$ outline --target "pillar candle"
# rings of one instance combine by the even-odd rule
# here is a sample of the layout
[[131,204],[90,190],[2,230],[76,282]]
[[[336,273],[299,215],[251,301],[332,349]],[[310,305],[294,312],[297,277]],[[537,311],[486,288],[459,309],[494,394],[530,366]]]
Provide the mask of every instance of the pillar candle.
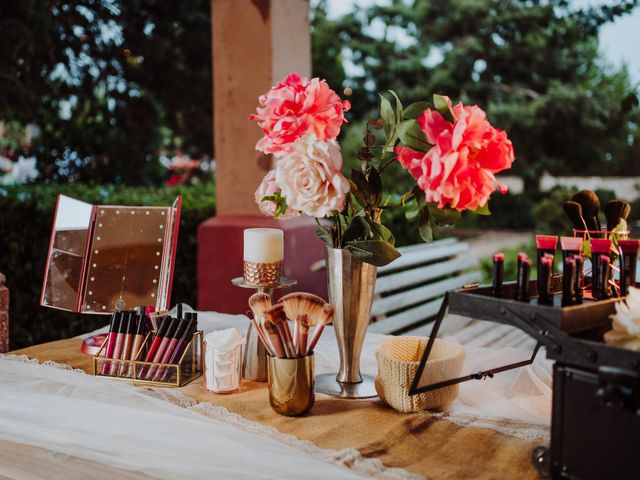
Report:
[[282,261],[284,256],[284,233],[281,229],[265,228],[244,229],[244,261],[252,263],[274,263]]

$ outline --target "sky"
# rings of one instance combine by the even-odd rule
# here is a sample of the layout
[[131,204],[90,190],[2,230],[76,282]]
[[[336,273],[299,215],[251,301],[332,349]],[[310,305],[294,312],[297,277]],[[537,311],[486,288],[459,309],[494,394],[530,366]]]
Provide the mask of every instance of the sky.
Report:
[[[631,14],[619,19],[614,23],[603,27],[600,32],[600,46],[603,58],[608,63],[615,67],[621,66],[624,62],[628,67],[632,82],[636,84],[636,88],[640,91],[640,7],[637,7]],[[354,5],[363,7],[368,5],[389,3],[387,0],[328,0],[329,17],[337,17],[352,11]],[[573,4],[578,8],[606,3],[611,4],[617,0],[573,0]]]

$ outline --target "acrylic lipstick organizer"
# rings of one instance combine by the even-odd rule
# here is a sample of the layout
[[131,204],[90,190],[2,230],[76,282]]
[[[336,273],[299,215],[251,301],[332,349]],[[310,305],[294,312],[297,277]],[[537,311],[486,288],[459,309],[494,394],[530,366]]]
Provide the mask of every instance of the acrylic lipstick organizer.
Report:
[[167,364],[143,361],[144,354],[151,345],[155,337],[155,332],[150,332],[146,335],[142,347],[137,351],[133,360],[125,360],[108,358],[104,357],[106,341],[93,358],[93,375],[132,382],[140,385],[174,387],[182,387],[203,374],[203,354],[202,350],[203,338],[203,332],[199,330],[194,333],[192,338],[180,358],[177,364]]

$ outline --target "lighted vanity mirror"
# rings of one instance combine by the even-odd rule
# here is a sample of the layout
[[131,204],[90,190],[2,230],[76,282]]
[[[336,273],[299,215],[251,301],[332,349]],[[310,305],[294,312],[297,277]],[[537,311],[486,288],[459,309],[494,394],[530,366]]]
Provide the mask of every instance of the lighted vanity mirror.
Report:
[[182,197],[177,197],[172,206],[105,206],[93,205],[59,194],[57,203],[41,297],[41,305],[74,312],[96,314],[109,314],[114,311],[131,309],[137,306],[153,306],[159,311],[169,305]]

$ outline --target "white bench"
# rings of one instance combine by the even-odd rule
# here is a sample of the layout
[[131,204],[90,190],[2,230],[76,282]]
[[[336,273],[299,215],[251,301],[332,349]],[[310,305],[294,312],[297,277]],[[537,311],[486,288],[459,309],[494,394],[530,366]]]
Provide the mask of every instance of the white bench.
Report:
[[468,256],[459,256],[469,249],[469,245],[454,238],[448,238],[428,244],[421,244],[398,248],[403,255],[392,263],[379,269],[371,315],[372,319],[368,331],[387,334],[426,335],[428,331],[425,327],[437,314],[446,291],[482,281],[478,266],[478,260]]

